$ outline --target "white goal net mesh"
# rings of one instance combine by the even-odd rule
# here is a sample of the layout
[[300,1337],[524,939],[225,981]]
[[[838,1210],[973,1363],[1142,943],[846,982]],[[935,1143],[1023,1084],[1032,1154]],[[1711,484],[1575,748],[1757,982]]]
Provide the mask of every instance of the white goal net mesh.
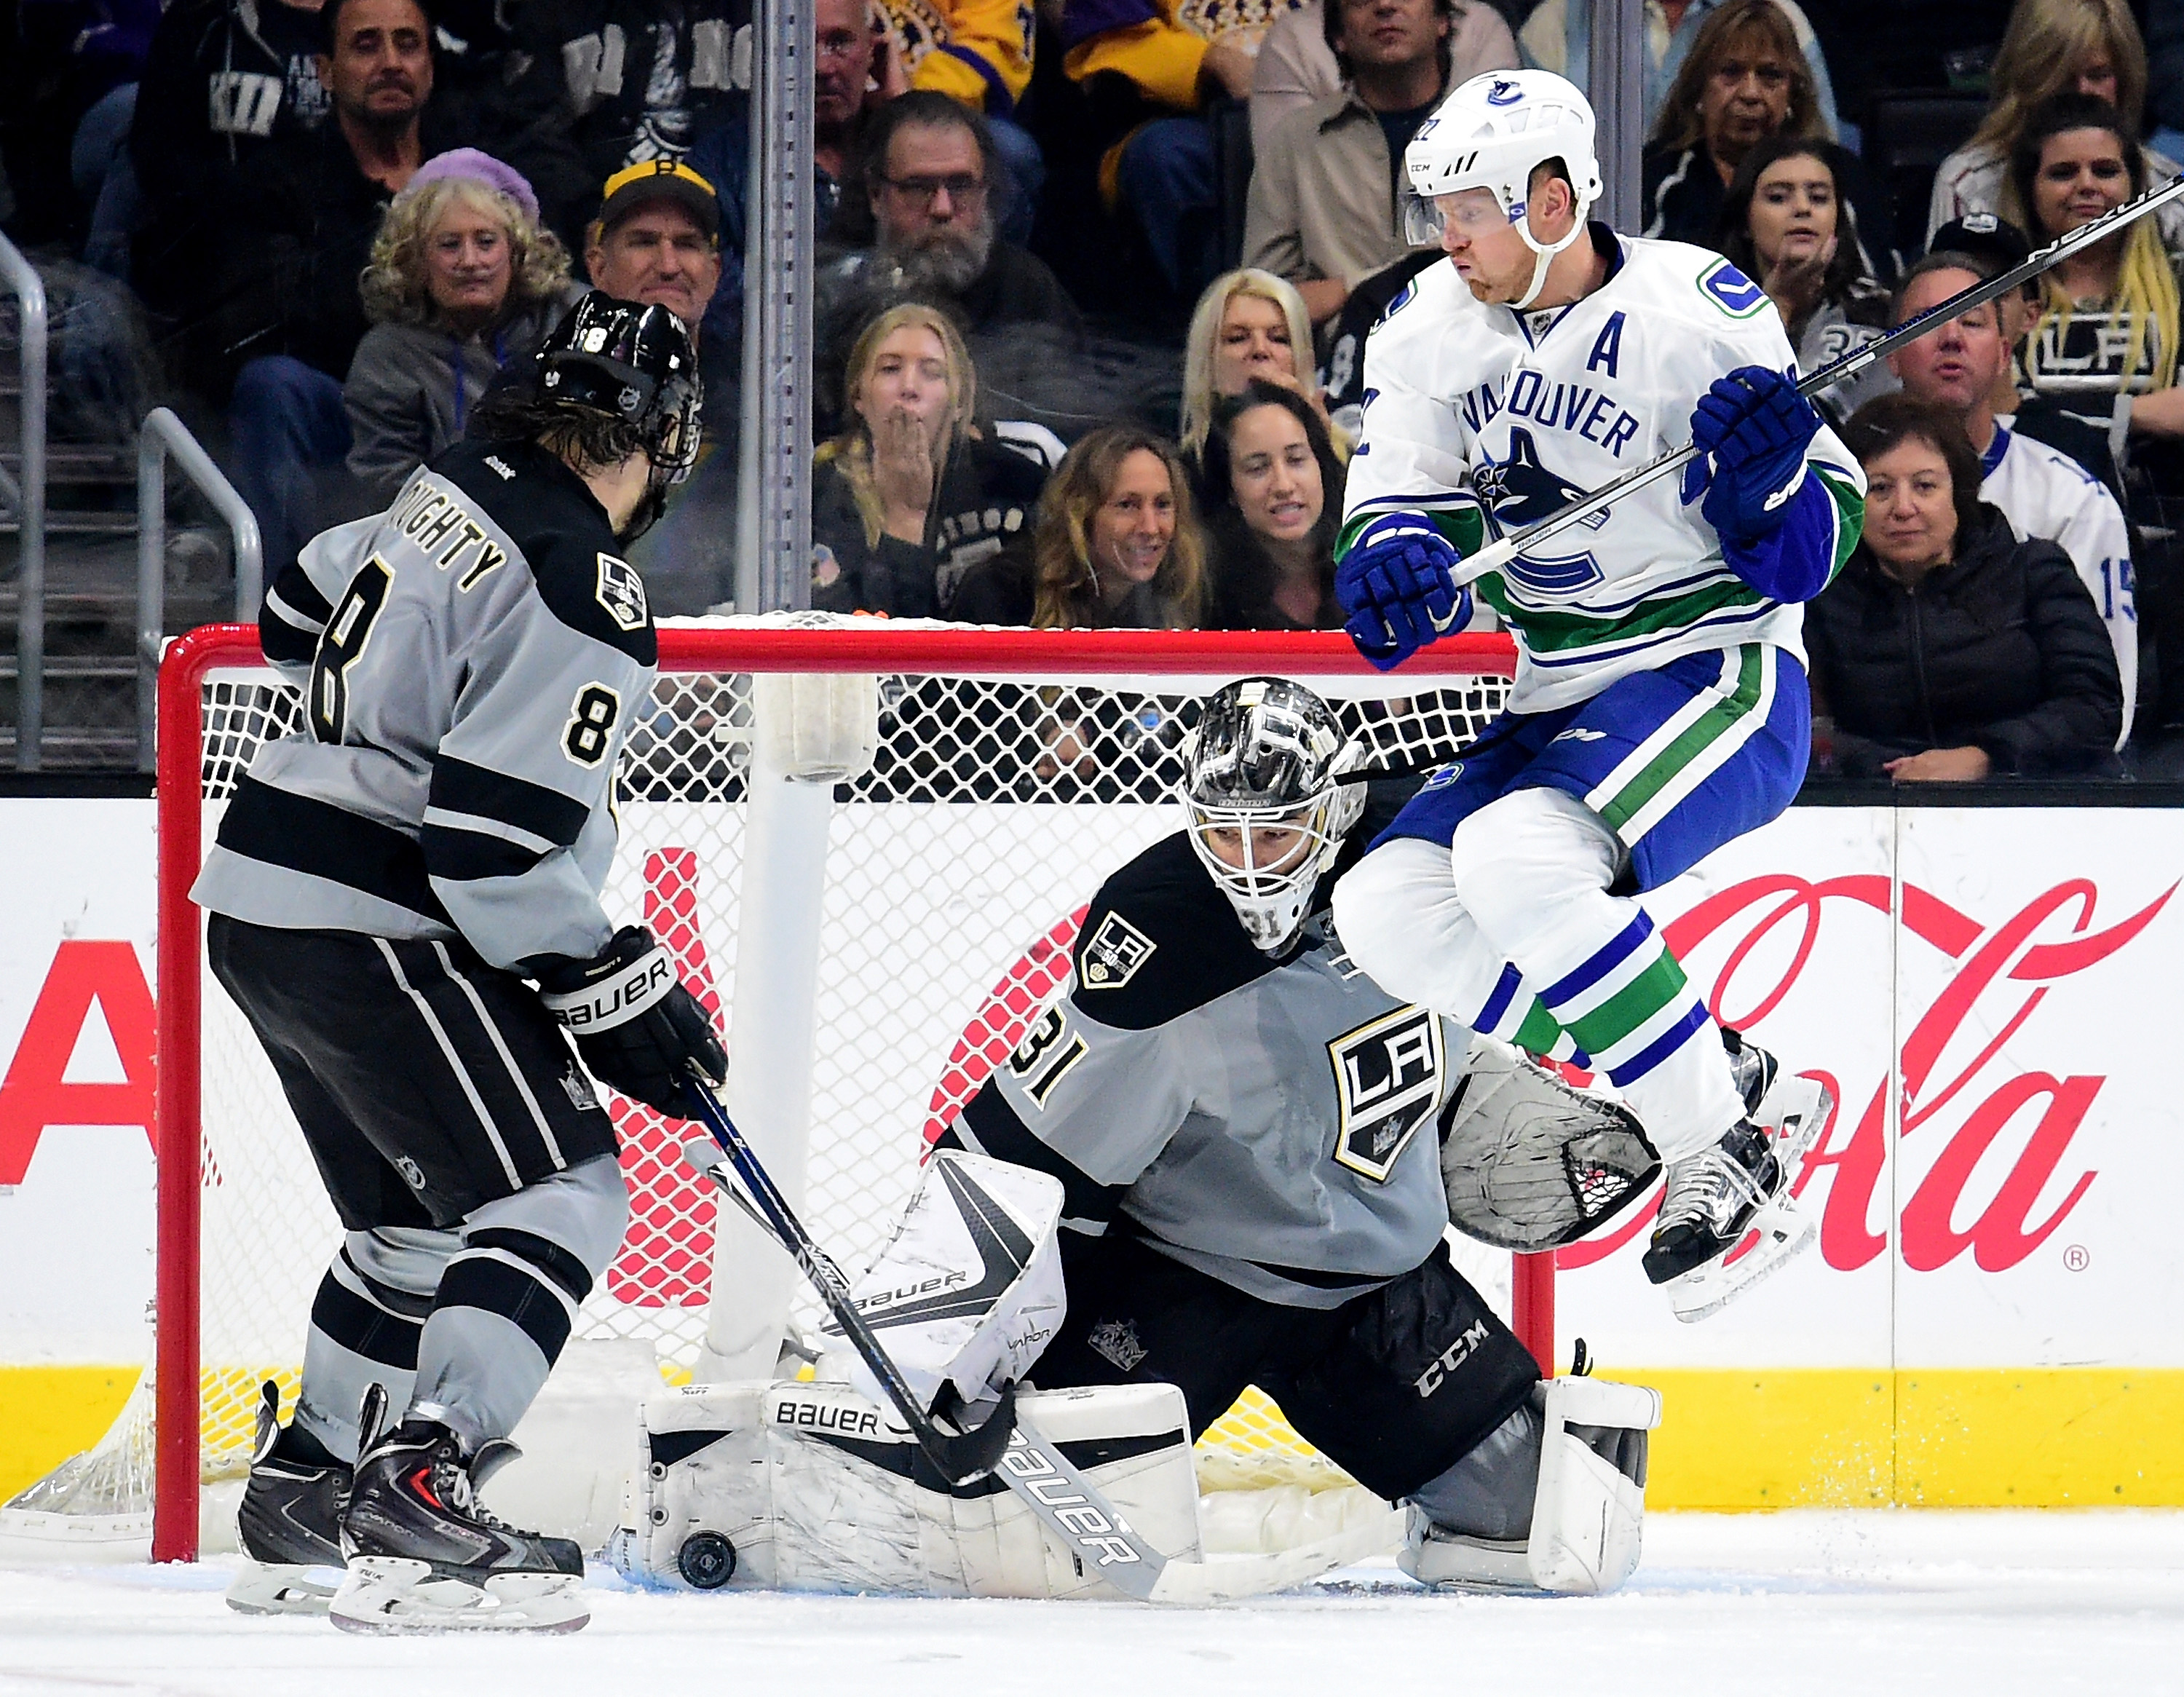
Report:
[[[1057,680],[901,674],[882,678],[878,759],[867,776],[835,788],[818,936],[805,1224],[852,1272],[872,1259],[912,1188],[924,1143],[1011,1049],[1060,982],[1084,906],[1105,876],[1136,851],[1177,828],[1178,748],[1212,677]],[[200,1360],[202,1477],[209,1482],[247,1469],[258,1385],[270,1377],[292,1401],[311,1299],[339,1230],[271,1071],[246,1024],[207,974],[203,991]],[[633,732],[618,782],[622,852],[604,898],[610,917],[650,926],[725,1028],[736,979],[754,689],[749,671],[671,670],[664,662],[650,710]],[[627,1239],[583,1310],[577,1336],[647,1340],[666,1379],[687,1378],[698,1359],[711,1289],[715,1201],[674,1159],[686,1129],[616,1100],[632,1210]],[[1454,754],[1500,709],[1507,681],[1483,672],[1382,681],[1357,675],[1319,680],[1323,686],[1379,768],[1418,769]],[[266,670],[213,671],[203,687],[204,832],[209,843],[224,803],[260,744],[299,724],[298,701]],[[1201,1452],[1212,1484],[1339,1481],[1254,1394],[1206,1436]],[[1507,1316],[1509,1260],[1479,1252],[1466,1268]],[[817,1310],[806,1293],[794,1316],[808,1328]]]

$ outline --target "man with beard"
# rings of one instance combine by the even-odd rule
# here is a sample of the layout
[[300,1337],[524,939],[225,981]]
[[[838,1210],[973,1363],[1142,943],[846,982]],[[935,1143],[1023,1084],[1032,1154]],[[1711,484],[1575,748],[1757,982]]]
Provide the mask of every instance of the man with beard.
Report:
[[1045,262],[998,235],[995,192],[1001,171],[992,134],[983,117],[943,95],[916,89],[885,104],[870,120],[866,134],[865,186],[876,231],[873,248],[848,254],[820,273],[822,367],[817,432],[832,435],[838,422],[842,359],[861,328],[876,313],[905,299],[918,299],[944,308],[963,329],[984,387],[1024,402],[1042,374],[1067,376],[1063,364],[1082,346],[1083,325],[1078,308]]

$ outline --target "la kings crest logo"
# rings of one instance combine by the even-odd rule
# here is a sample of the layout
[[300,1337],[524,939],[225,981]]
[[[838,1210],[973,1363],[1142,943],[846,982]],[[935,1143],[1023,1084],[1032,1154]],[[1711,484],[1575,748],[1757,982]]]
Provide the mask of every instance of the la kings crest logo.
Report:
[[643,628],[649,620],[649,607],[641,576],[628,562],[601,552],[597,554],[598,571],[596,599],[616,625],[624,632],[634,632]]
[[1084,949],[1079,977],[1086,988],[1096,990],[1117,989],[1125,986],[1158,948],[1155,942],[1117,913],[1109,911]]
[[1429,1010],[1407,1004],[1332,1040],[1328,1045],[1335,1077],[1339,1113],[1334,1160],[1375,1182],[1386,1182],[1394,1165],[1419,1129],[1430,1121],[1441,1096],[1446,1070],[1446,1050],[1440,1021]]

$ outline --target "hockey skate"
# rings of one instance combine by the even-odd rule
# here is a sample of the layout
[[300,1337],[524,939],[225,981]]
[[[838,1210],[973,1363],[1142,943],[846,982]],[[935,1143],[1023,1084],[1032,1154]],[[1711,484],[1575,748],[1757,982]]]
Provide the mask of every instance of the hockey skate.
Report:
[[[1791,1199],[1797,1178],[1833,1105],[1829,1091],[1816,1081],[1780,1074],[1772,1056],[1747,1042],[1731,1047],[1731,1063],[1747,1103],[1748,1116],[1710,1149],[1669,1165],[1658,1221],[1643,1262],[1649,1280],[1666,1286],[1678,1320],[1693,1323],[1719,1311],[1808,1246],[1816,1236],[1816,1224]],[[1732,1260],[1728,1258],[1747,1232],[1757,1233],[1756,1242]]]
[[[434,1419],[412,1419],[365,1446],[342,1524],[342,1545],[348,1557],[347,1576],[328,1611],[335,1625],[351,1632],[390,1633],[456,1630],[572,1632],[588,1622],[582,1553],[574,1541],[511,1528],[484,1509],[476,1494],[493,1473],[519,1453],[513,1443],[496,1438],[469,1454],[454,1433]],[[368,1397],[364,1428],[369,1434],[379,1422]]]
[[306,1459],[300,1452],[318,1448],[308,1437],[277,1423],[278,1388],[270,1381],[263,1388],[253,1463],[237,1519],[239,1540],[247,1561],[226,1593],[229,1607],[252,1615],[324,1615],[341,1579],[343,1561],[338,1530],[350,1488],[351,1469],[323,1452]]

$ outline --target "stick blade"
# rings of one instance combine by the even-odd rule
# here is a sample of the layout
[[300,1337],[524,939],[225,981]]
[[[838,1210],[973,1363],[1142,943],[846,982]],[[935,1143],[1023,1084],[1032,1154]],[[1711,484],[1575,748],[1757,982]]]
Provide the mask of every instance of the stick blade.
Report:
[[958,1434],[945,1433],[929,1425],[916,1433],[919,1442],[944,1476],[958,1487],[994,1471],[1006,1452],[1017,1426],[1016,1388],[1011,1383],[1002,1389],[996,1409],[980,1424]]

